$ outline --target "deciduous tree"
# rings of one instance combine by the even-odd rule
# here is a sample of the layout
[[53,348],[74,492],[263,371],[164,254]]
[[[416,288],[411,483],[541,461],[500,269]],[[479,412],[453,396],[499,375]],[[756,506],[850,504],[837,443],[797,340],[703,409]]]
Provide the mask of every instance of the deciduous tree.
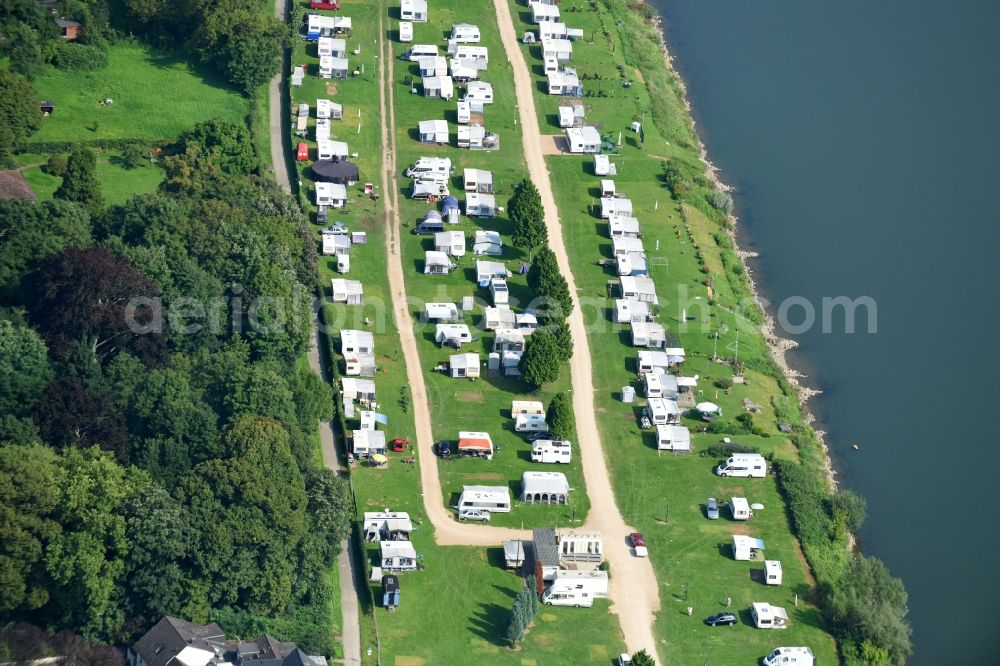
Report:
[[52,371],[49,363],[47,350],[40,336],[31,328],[0,319],[0,414],[14,415],[28,413],[52,377]]
[[36,91],[25,78],[5,68],[0,68],[0,158],[7,157],[24,144],[27,139],[39,129],[43,118],[40,110],[39,101]]
[[93,152],[86,147],[78,146],[69,155],[62,183],[54,194],[55,198],[79,203],[94,217],[100,215],[104,207],[104,202],[100,184],[96,175],[96,158]]

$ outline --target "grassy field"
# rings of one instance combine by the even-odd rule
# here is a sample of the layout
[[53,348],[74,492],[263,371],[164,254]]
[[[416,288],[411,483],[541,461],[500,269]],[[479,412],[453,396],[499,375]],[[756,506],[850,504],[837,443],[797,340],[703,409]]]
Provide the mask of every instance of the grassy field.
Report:
[[[216,117],[238,123],[245,121],[249,108],[246,100],[233,90],[215,73],[204,67],[197,67],[181,56],[134,44],[119,44],[111,47],[106,68],[94,72],[65,71],[52,68],[33,82],[40,98],[55,102],[55,112],[44,120],[41,129],[32,137],[31,142],[66,141],[83,141],[133,138],[154,140],[171,139],[201,121]],[[113,99],[112,105],[102,107],[98,102],[109,97]]]
[[[133,196],[154,192],[165,176],[161,167],[155,164],[148,164],[132,169],[125,168],[121,163],[120,157],[112,152],[102,152],[98,154],[96,172],[106,204],[110,205],[123,203]],[[23,169],[23,175],[34,191],[38,200],[50,200],[61,183],[61,178],[44,173],[38,164],[47,161],[48,155],[19,155],[19,163],[35,165]]]
[[[640,431],[636,421],[644,400],[628,406],[617,400],[621,387],[632,384],[641,396],[633,365],[635,356],[625,327],[611,323],[606,283],[615,277],[594,262],[612,255],[606,224],[592,212],[600,191],[588,157],[556,156],[547,158],[580,299],[593,304],[585,308],[593,359],[601,434],[620,508],[628,521],[644,532],[660,585],[663,607],[655,627],[666,663],[754,663],[776,645],[810,645],[823,664],[837,661],[834,643],[824,630],[817,610],[809,604],[811,581],[773,479],[722,479],[711,473],[717,460],[698,456],[657,455],[652,433]],[[660,180],[662,158],[681,154],[684,148],[667,143],[650,121],[651,103],[640,73],[626,66],[626,76],[637,83],[627,89],[620,84],[621,45],[612,19],[599,3],[574,12],[563,3],[564,20],[571,27],[585,29],[585,38],[574,43],[573,64],[586,75],[584,90],[606,91],[607,95],[584,97],[588,122],[624,141],[619,155],[612,158],[618,165],[617,190],[632,198],[660,300],[660,321],[688,352],[681,374],[698,377],[695,399],[717,402],[728,420],[744,411],[744,398],[761,407],[754,419],[768,436],[732,435],[733,439],[779,457],[794,458],[797,450],[778,430],[772,398],[781,394],[773,378],[751,370],[744,372],[747,382],[726,391],[713,386],[715,380],[732,379],[732,366],[712,361],[714,353],[726,360],[738,356],[751,367],[765,359],[768,351],[759,332],[745,325],[737,342],[736,294],[727,279],[714,235],[721,230],[694,207],[678,208]],[[785,581],[780,588],[768,588],[754,579],[761,564],[733,561],[729,544],[734,533],[746,533],[765,539],[767,558],[783,561]],[[724,501],[737,495],[765,505],[749,523],[704,518],[704,502],[710,495]],[[747,608],[752,601],[767,601],[788,608],[792,627],[777,634],[752,628]],[[740,611],[742,624],[734,628],[707,628],[700,619],[725,608],[727,596]],[[558,133],[555,108],[566,99],[537,93],[536,102],[543,132]],[[538,48],[524,47],[538,82],[542,81]],[[703,432],[692,439],[696,452],[721,438]],[[644,147],[627,126],[634,119],[644,123]],[[685,417],[685,424],[695,432],[705,428],[703,423]],[[523,22],[524,6],[512,4],[512,9]],[[700,253],[710,272],[702,273],[698,259]],[[694,618],[687,617],[687,606],[694,607]],[[711,279],[712,299],[705,279]],[[519,34],[529,26],[518,24]]]
[[[407,454],[390,454],[388,468],[357,467],[351,472],[359,512],[388,508],[407,511],[420,529],[412,536],[421,559],[421,570],[401,576],[402,604],[392,615],[380,607],[373,609],[381,640],[383,663],[407,664],[460,663],[534,664],[562,663],[565,657],[588,663],[619,653],[623,643],[616,624],[602,604],[592,609],[547,609],[516,652],[502,646],[511,601],[521,583],[518,577],[503,570],[495,549],[437,547],[431,527],[424,517],[418,465],[437,462],[418,459],[411,465],[401,461]],[[380,374],[376,378],[381,412],[388,417],[387,437],[412,436],[406,373],[389,302],[385,262],[385,240],[381,206],[354,191],[348,209],[333,211],[330,220],[341,219],[352,229],[368,232],[368,244],[353,246],[350,277],[364,282],[366,306],[325,305],[329,333],[335,337],[340,328],[365,328],[364,319],[372,319]],[[363,181],[377,181],[382,159],[378,121],[378,80],[372,56],[378,39],[376,10],[385,12],[388,3],[346,0],[340,13],[354,18],[354,32],[348,43],[349,51],[360,46],[363,55],[351,58],[352,68],[365,64],[365,75],[331,83],[315,78],[313,68],[301,88],[292,89],[292,106],[327,96],[345,105],[345,120],[333,126],[334,137],[348,141]],[[500,428],[507,419],[501,412],[509,407],[508,386],[454,381],[430,371],[443,353],[425,339],[420,345],[436,422],[446,424],[439,433],[452,439],[459,427],[479,427],[486,412],[502,451],[492,460],[449,461],[440,465],[445,490],[461,484],[462,474],[479,475],[485,467],[509,482],[523,463],[513,433]],[[509,166],[489,163],[498,173],[505,168],[506,188],[517,174],[519,140],[504,134],[508,154],[499,153],[492,159],[509,160]],[[375,663],[375,625],[366,613],[362,618],[363,659],[367,665]],[[296,40],[292,63],[315,65],[315,47]],[[409,267],[421,251],[420,241],[403,230],[403,253]],[[538,519],[568,522],[573,508],[538,508]],[[411,138],[399,137],[400,164],[423,152]],[[436,289],[432,280],[413,272],[407,286],[414,293]],[[321,258],[321,279],[326,291],[336,265],[330,258]],[[487,5],[465,12],[483,25],[494,16]],[[407,114],[412,103],[401,84],[397,91],[398,113]],[[307,209],[314,210],[305,163],[300,172]],[[458,278],[447,289],[470,294],[474,285]],[[417,26],[419,38],[430,41],[435,25]],[[463,158],[475,165],[492,156],[464,152]],[[458,393],[481,392],[484,397],[459,403]],[[424,99],[414,112],[434,118],[442,109],[423,109]],[[561,627],[568,624],[587,632],[585,640]],[[376,561],[378,548],[370,545],[365,549],[370,563]],[[405,203],[411,220],[424,210]],[[401,133],[409,129],[408,121],[398,118]],[[513,128],[513,117],[506,111],[507,125]],[[489,108],[487,118],[502,116]],[[578,519],[586,512],[576,506]],[[370,644],[373,655],[363,654]],[[369,606],[364,592],[363,607]]]

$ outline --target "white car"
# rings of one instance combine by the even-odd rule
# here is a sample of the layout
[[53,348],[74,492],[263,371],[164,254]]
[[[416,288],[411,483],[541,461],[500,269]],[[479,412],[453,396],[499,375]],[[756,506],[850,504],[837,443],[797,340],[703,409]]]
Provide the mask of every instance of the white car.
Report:
[[489,511],[481,509],[464,509],[459,511],[458,516],[459,520],[466,520],[489,521],[491,517]]
[[631,666],[632,662],[630,655],[626,653],[622,653],[619,657],[619,666]]

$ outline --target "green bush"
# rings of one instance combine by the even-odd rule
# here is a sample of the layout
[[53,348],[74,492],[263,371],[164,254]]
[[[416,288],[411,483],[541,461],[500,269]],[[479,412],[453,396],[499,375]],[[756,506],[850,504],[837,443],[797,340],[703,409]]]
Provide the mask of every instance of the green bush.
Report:
[[72,42],[58,43],[53,58],[53,62],[58,68],[68,70],[93,71],[105,68],[108,63],[108,53],[106,47],[89,44],[84,44]]
[[53,153],[45,165],[40,169],[45,173],[53,176],[62,177],[65,173],[68,161],[66,155],[59,153]]
[[734,206],[733,198],[727,191],[716,189],[710,193],[708,200],[713,207],[724,215],[728,216],[732,213]]
[[723,377],[714,380],[713,384],[717,387],[724,390],[728,390],[733,386],[733,382],[731,378],[727,377]]
[[759,453],[759,449],[734,442],[717,442],[709,446],[699,454],[704,457],[719,458],[728,458],[734,454],[741,453]]

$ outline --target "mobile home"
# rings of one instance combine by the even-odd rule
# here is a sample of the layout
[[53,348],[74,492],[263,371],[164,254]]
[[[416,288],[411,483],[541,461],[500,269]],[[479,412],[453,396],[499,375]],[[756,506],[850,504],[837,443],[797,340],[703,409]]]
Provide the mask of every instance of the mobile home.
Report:
[[412,62],[417,62],[420,58],[439,55],[439,50],[437,46],[432,44],[414,44],[404,55],[404,59],[408,60]]
[[455,60],[472,62],[481,70],[487,69],[489,59],[487,47],[480,46],[462,45],[461,44],[456,47],[453,57]]
[[558,123],[560,128],[568,128],[574,126],[574,116],[572,107],[568,106],[558,106]]
[[446,253],[438,251],[426,251],[423,272],[426,275],[448,275],[454,266],[450,258]]
[[570,463],[572,455],[572,448],[569,440],[537,440],[532,444],[531,461],[539,463]]
[[594,174],[598,176],[611,175],[617,175],[617,165],[611,161],[608,155],[595,155],[593,164]]
[[316,115],[317,119],[343,119],[343,107],[340,103],[335,103],[328,99],[317,99],[316,108]]
[[716,468],[716,474],[720,476],[742,477],[765,478],[767,471],[767,466],[766,461],[762,455],[758,454],[751,454],[739,453],[732,456]]
[[348,75],[349,64],[347,59],[330,56],[321,56],[319,66],[319,77],[324,79],[337,78],[346,78]]
[[633,212],[633,206],[631,200],[626,197],[616,196],[605,196],[601,198],[601,219],[609,219],[613,216],[632,216]]
[[765,545],[762,539],[755,538],[738,534],[733,536],[733,551],[734,559],[740,561],[748,561],[761,558],[765,549]]
[[377,454],[384,454],[386,450],[385,439],[385,432],[368,429],[361,429],[352,431],[352,449],[355,456],[362,457],[366,457]]
[[578,76],[575,71],[569,69],[565,69],[560,71],[547,72],[547,94],[551,95],[572,96],[579,97],[583,95],[583,89],[580,83]]
[[599,132],[592,126],[574,127],[566,128],[565,133],[566,139],[571,153],[580,154],[591,154],[600,152],[601,148],[601,138]]
[[335,158],[347,160],[349,153],[349,148],[347,143],[342,141],[324,140],[319,140],[317,143],[317,154],[319,160],[332,160]]
[[640,224],[636,217],[624,215],[614,215],[609,218],[609,237],[614,238],[618,237],[639,238],[642,236]]
[[347,47],[346,40],[341,38],[327,37],[320,37],[317,42],[317,49],[319,57],[328,56],[342,58],[346,57],[347,51]]
[[648,303],[629,298],[622,298],[614,300],[615,308],[613,316],[614,323],[631,323],[633,326],[638,323],[643,323],[651,320],[651,311]]
[[560,11],[557,6],[536,1],[530,2],[531,14],[531,23],[538,24],[545,22],[559,22]]
[[522,415],[533,415],[544,416],[545,412],[544,404],[540,401],[513,400],[511,404],[511,413],[512,419]]
[[631,327],[632,344],[636,347],[642,347],[656,349],[665,347],[666,341],[666,329],[659,323],[641,321],[641,322],[632,322]]
[[332,302],[339,303],[354,304],[359,305],[363,303],[363,287],[360,281],[355,280],[341,279],[331,279],[332,291]]
[[493,305],[496,306],[507,305],[509,302],[509,291],[507,281],[503,278],[493,278],[490,282],[490,289]]
[[[466,82],[478,79],[480,69],[475,61],[469,60],[452,58],[449,62],[449,72],[455,82]],[[461,115],[462,109],[460,106],[459,113]],[[471,109],[467,109],[467,115]],[[460,118],[458,122],[463,122]]]
[[454,95],[454,85],[450,76],[432,76],[423,78],[423,88],[425,97],[446,100],[450,100]]
[[560,62],[570,61],[572,57],[573,45],[569,40],[555,37],[551,38],[547,38],[543,37],[541,41],[543,57],[546,58],[551,57]]
[[493,194],[493,173],[486,170],[465,168],[463,172],[463,189],[467,192],[477,192],[483,194]]
[[349,329],[340,330],[341,349],[341,353],[345,355],[351,354],[374,353],[374,335],[369,331],[365,331]]
[[499,232],[486,230],[476,230],[474,237],[473,253],[478,255],[499,256],[502,254],[502,241]]
[[446,76],[448,73],[448,67],[447,60],[441,56],[428,56],[426,57],[421,57],[418,61],[419,76],[424,77]]
[[457,306],[453,303],[425,303],[424,317],[429,321],[454,321],[460,318]]
[[463,490],[459,498],[458,509],[479,509],[486,510],[492,513],[505,513],[511,511],[511,502],[509,489],[505,486],[463,486]]
[[438,180],[447,181],[451,174],[452,164],[450,158],[434,157],[420,157],[417,161],[407,168],[404,173],[405,177],[413,177],[425,180]]
[[385,541],[408,541],[413,530],[413,526],[407,512],[380,511],[378,512],[364,512],[363,517],[363,534],[366,542]]
[[328,183],[320,182],[315,184],[316,206],[329,206],[335,208],[340,208],[346,205],[347,201],[347,191],[345,185],[337,183]]
[[466,88],[466,94],[464,100],[470,102],[474,111],[478,105],[480,108],[486,104],[492,104],[494,100],[492,84],[481,81],[471,81]]

